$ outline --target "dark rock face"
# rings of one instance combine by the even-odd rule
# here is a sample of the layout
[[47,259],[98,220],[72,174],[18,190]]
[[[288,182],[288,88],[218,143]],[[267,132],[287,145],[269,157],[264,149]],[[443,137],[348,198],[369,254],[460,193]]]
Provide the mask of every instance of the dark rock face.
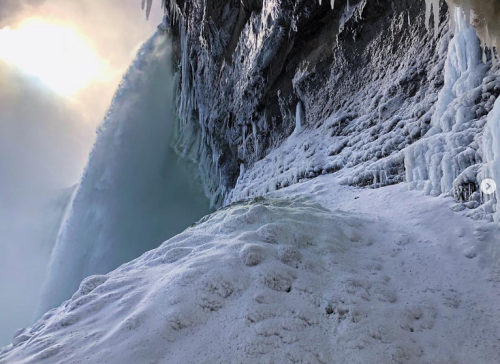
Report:
[[[325,138],[331,138],[333,147],[328,156],[328,164],[310,171],[300,171],[296,179],[334,172],[346,167],[356,171],[347,183],[364,186],[396,183],[405,180],[403,149],[420,139],[430,128],[433,106],[444,83],[443,74],[450,34],[448,27],[446,3],[442,2],[439,35],[425,28],[425,2],[421,0],[336,0],[334,11],[327,0],[321,5],[316,1],[294,0],[171,0],[164,3],[176,50],[175,56],[179,65],[179,95],[178,104],[180,119],[179,139],[176,145],[178,152],[198,161],[206,180],[207,193],[214,196],[214,204],[218,205],[234,186],[243,169],[247,170],[282,143],[295,129],[298,103],[304,114],[305,128],[325,130]],[[335,123],[325,128],[324,121],[334,114],[340,115]],[[278,182],[276,188],[284,187],[288,182]],[[376,177],[382,169],[384,178]]]

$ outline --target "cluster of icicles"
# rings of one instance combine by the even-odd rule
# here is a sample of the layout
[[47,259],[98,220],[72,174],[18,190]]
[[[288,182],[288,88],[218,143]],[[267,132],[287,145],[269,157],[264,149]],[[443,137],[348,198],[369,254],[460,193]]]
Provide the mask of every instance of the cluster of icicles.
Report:
[[[332,9],[334,9],[335,1],[336,0],[330,0],[331,8]],[[349,0],[347,2],[347,8],[349,8]],[[319,4],[321,5],[322,4],[322,0],[319,0]]]
[[[452,15],[458,8],[463,12],[468,24],[473,23],[482,42],[482,45],[491,49],[500,45],[500,0],[446,0]],[[434,18],[435,35],[438,33],[439,23],[440,0],[425,0],[426,6],[426,26],[430,24],[431,13]],[[334,10],[335,0],[331,0],[331,8]],[[346,9],[349,10],[350,6],[349,0],[347,1]],[[451,24],[451,30],[455,29],[455,25]],[[451,16],[451,21],[454,22],[454,16]],[[319,4],[322,5],[322,0],[319,0]]]
[[[498,48],[500,41],[500,0],[446,0],[452,14],[458,6],[463,12],[467,20],[467,24],[473,23],[484,46],[491,48]],[[439,24],[439,7],[440,0],[425,0],[426,6],[426,25],[430,23],[431,13],[434,17],[435,32],[437,33]],[[142,0],[142,7],[146,12],[148,18],[151,11],[153,0]],[[334,9],[335,4],[335,0],[330,0],[331,8]],[[166,7],[167,0],[162,0],[163,7]],[[347,0],[347,11],[350,6],[349,0]],[[319,0],[319,4],[322,5],[322,0]]]
[[[447,0],[450,11],[454,11],[457,7],[461,9],[464,14],[468,24],[472,23],[474,26],[483,45],[491,49],[494,48],[498,49],[500,45],[500,0]],[[426,0],[427,8],[429,8],[431,2],[434,9],[434,13],[439,12],[439,0]]]

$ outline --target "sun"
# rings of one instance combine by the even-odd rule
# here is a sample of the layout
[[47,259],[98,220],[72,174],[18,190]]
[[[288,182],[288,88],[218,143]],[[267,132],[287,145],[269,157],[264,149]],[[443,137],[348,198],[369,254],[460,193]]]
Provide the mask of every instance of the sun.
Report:
[[36,18],[26,19],[16,30],[9,27],[0,29],[0,59],[14,65],[26,73],[37,77],[56,92],[62,95],[68,96],[75,93],[100,76],[102,72],[102,61],[83,36],[71,27]]

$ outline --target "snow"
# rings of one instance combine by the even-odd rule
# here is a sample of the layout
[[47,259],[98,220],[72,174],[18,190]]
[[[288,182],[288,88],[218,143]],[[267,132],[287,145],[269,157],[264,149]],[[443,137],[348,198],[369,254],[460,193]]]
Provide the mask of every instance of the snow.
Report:
[[48,313],[31,328],[17,332],[14,344],[2,350],[0,363],[206,363],[495,363],[500,355],[500,307],[498,225],[470,219],[450,209],[454,205],[450,198],[434,198],[398,185],[372,190],[339,185],[334,176],[327,175],[258,198],[232,204],[207,217],[154,250],[108,274],[87,278],[70,300]]
[[178,159],[170,144],[175,136],[173,108],[173,83],[170,73],[169,47],[164,34],[160,30],[141,48],[136,59],[125,76],[114,98],[104,121],[98,131],[98,136],[83,175],[64,222],[61,226],[51,258],[47,281],[44,288],[38,311],[39,315],[63,302],[77,289],[81,280],[89,275],[106,273],[150,249],[158,246],[166,239],[176,234],[210,211],[209,202],[202,190],[196,167]]

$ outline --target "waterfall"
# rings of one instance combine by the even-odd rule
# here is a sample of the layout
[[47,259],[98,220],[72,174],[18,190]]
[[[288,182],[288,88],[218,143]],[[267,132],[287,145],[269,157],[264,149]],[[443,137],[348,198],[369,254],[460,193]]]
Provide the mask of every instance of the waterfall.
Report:
[[48,277],[42,295],[38,310],[38,315],[68,299],[77,289],[81,280],[89,275],[105,273],[157,246],[172,236],[180,232],[204,215],[209,212],[209,202],[203,193],[197,174],[198,168],[186,161],[180,161],[171,146],[174,136],[176,120],[173,113],[173,79],[171,73],[170,47],[166,35],[160,30],[143,45],[116,93],[104,121],[98,130],[97,139],[82,177],[63,222],[52,254]]

